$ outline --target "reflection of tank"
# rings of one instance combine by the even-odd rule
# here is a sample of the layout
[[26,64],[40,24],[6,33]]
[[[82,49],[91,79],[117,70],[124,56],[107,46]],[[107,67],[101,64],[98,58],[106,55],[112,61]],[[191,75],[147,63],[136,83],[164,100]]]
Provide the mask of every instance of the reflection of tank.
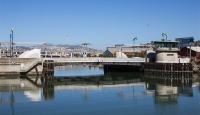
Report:
[[147,95],[151,95],[154,94],[155,90],[155,86],[156,88],[155,84],[150,83],[146,83],[145,85],[146,89],[146,93]]
[[161,84],[157,84],[156,87],[155,102],[158,103],[176,103],[178,98],[178,87],[170,86],[166,86]]
[[186,86],[182,87],[178,87],[178,91],[180,95],[187,96],[193,96],[193,92],[192,87]]
[[155,103],[158,104],[168,104],[177,103],[178,95],[166,95],[164,96],[155,96]]
[[157,74],[149,74],[145,73],[144,76],[145,80],[147,83],[151,83],[153,82],[154,84],[158,83],[167,85],[178,86],[187,86],[191,87],[192,85],[192,76],[191,74],[187,75],[189,74],[173,74],[169,73]]
[[173,79],[173,76],[172,79],[164,79],[156,77],[152,77],[150,78],[145,78],[146,86],[147,87],[146,89],[151,91],[154,90],[155,90],[155,103],[158,104],[162,104],[177,103],[178,97],[180,95],[187,96],[191,96],[193,95],[192,88],[192,80],[187,78],[188,79]]
[[167,95],[177,95],[178,93],[178,87],[168,86],[163,85],[159,84],[157,84],[156,87],[156,95],[162,96]]

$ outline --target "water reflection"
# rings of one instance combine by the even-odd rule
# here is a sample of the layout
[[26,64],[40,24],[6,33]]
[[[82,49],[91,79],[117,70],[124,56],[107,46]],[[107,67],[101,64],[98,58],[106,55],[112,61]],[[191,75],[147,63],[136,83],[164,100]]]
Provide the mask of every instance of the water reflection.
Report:
[[104,74],[102,65],[80,65],[72,64],[74,65],[69,65],[55,66],[54,69],[55,71],[54,76],[60,77],[67,76],[73,77],[78,76],[82,76],[82,77],[86,76],[95,75],[102,75]]
[[54,87],[53,78],[51,77],[49,77],[45,79],[45,82],[43,82],[43,95],[45,100],[49,100],[54,99]]
[[[40,101],[41,99],[40,92],[40,88],[39,88],[27,80],[25,79],[18,78],[14,79],[0,79],[1,83],[0,81],[0,88],[1,100],[1,104],[2,102],[9,103],[13,103],[16,101],[12,101],[16,99],[13,99],[15,91],[16,92],[24,92],[24,95],[28,98],[33,101]],[[5,95],[12,95],[10,96],[3,96]],[[13,98],[8,98],[8,97],[12,97]]]
[[192,83],[192,79],[188,78],[188,77],[181,79],[166,78],[164,79],[156,78],[148,77],[150,78],[145,78],[146,86],[147,90],[155,90],[155,103],[158,104],[168,104],[177,103],[178,99],[179,95],[191,97],[193,96]]
[[[120,114],[120,111],[129,111],[128,115],[129,114],[137,113],[142,114],[147,110],[151,109],[152,113],[150,114],[164,114],[168,112],[175,114],[179,114],[178,110],[182,108],[182,103],[187,104],[183,98],[187,98],[191,99],[190,104],[195,104],[195,94],[198,96],[199,94],[199,90],[197,87],[197,93],[194,89],[194,84],[199,85],[198,79],[195,83],[188,77],[181,77],[181,79],[174,78],[157,77],[140,73],[122,73],[116,72],[114,73],[110,73],[103,75],[83,76],[76,77],[64,76],[60,77],[52,76],[47,76],[37,80],[33,77],[28,77],[25,79],[20,78],[12,79],[5,78],[0,80],[0,113],[8,114],[6,110],[3,109],[3,106],[9,106],[9,110],[11,114],[17,113],[15,108],[19,103],[23,103],[26,105],[36,106],[40,105],[42,112],[45,108],[53,114],[57,114],[56,111],[61,111],[65,114],[80,111],[81,114],[89,114],[84,110],[89,111],[94,110],[100,112],[99,108],[103,108],[105,112],[108,112],[112,114]],[[28,101],[40,102],[38,103],[25,103]],[[51,111],[53,106],[55,111]],[[68,110],[64,109],[65,106]],[[45,107],[43,106],[45,102]],[[143,108],[144,110],[139,109]]]
[[[2,97],[2,94],[6,92],[6,93],[10,92],[10,94],[14,95],[13,91],[14,92],[23,91],[25,96],[31,101],[41,101],[43,97],[45,101],[46,100],[51,100],[55,98],[55,86],[57,90],[58,89],[79,89],[83,88],[84,92],[84,96],[87,101],[88,95],[88,89],[98,89],[104,87],[111,87],[118,86],[122,85],[122,84],[126,86],[131,85],[132,89],[132,96],[134,96],[135,85],[141,84],[144,85],[145,95],[155,95],[155,103],[177,103],[177,100],[179,95],[192,97],[193,96],[192,85],[192,79],[187,78],[181,79],[164,79],[149,77],[145,77],[145,75],[141,73],[108,73],[110,74],[106,74],[103,76],[96,76],[74,77],[58,77],[54,76],[46,77],[41,78],[39,84],[33,81],[36,81],[32,78],[27,77],[26,79],[16,78],[18,79],[1,79],[0,81],[1,103],[7,102],[12,103],[13,103],[15,99],[11,99],[11,97],[9,100]],[[126,94],[125,95],[121,89],[120,91],[117,95],[120,97],[128,96]],[[9,96],[12,97],[14,96]]]
[[28,81],[29,80],[19,78],[15,78],[11,77],[12,78],[7,77],[6,79],[4,78],[0,78],[0,105],[10,105],[10,109],[11,115],[14,115],[15,111],[15,103],[20,102],[21,99],[19,98],[22,98],[15,95],[19,92],[23,92],[24,96],[29,100],[34,101],[41,101],[41,96],[40,89],[33,84]]

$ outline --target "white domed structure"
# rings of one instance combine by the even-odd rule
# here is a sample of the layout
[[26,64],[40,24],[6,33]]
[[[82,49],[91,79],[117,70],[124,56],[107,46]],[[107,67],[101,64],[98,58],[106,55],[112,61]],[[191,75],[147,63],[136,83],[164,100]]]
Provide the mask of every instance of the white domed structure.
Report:
[[19,58],[41,58],[41,49],[32,49],[34,50],[27,51],[23,53],[20,55],[19,54]]

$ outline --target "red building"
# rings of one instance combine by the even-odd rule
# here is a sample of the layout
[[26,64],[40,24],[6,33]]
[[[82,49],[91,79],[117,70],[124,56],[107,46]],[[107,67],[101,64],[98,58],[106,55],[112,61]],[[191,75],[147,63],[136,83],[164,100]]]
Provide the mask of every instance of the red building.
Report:
[[180,57],[190,57],[190,51],[191,53],[191,58],[196,61],[199,62],[200,60],[200,47],[196,47],[192,46],[191,48],[189,47],[185,47],[180,49],[179,54]]

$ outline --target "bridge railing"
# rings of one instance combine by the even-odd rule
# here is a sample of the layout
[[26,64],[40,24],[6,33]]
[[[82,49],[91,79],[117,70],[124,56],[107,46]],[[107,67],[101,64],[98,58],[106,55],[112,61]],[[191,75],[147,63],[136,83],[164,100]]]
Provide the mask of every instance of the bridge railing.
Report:
[[[0,64],[18,64],[31,62],[32,61],[37,59],[34,58],[0,58]],[[39,59],[38,58],[38,60],[39,60]]]

